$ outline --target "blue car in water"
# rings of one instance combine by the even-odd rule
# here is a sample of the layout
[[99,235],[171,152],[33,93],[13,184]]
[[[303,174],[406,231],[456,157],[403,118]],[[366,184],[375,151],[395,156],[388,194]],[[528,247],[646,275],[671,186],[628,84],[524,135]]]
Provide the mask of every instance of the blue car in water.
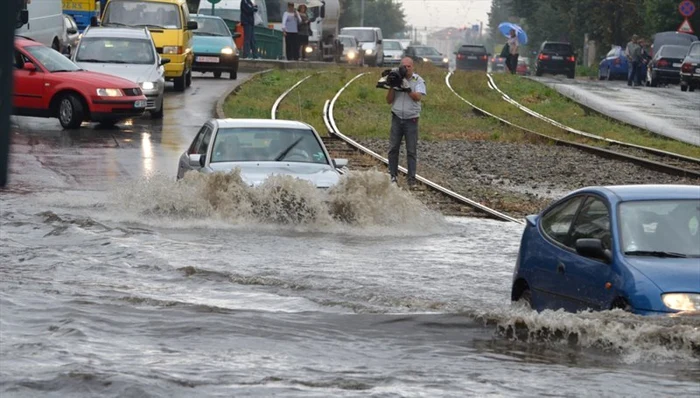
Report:
[[232,35],[228,27],[222,17],[197,14],[191,16],[191,20],[198,22],[198,27],[193,33],[193,50],[194,56],[193,71],[200,72],[212,72],[216,78],[221,77],[222,73],[229,73],[230,79],[236,80],[239,64],[239,52],[234,41],[238,34]]
[[621,78],[626,80],[628,76],[628,61],[624,53],[624,49],[619,46],[613,46],[611,49],[601,61],[599,65],[599,80],[612,80],[616,78]]
[[514,272],[511,299],[529,304],[535,311],[563,309],[571,312],[620,308],[640,315],[700,314],[700,186],[680,185],[629,185],[621,186],[589,187],[572,192],[537,215],[528,215]]

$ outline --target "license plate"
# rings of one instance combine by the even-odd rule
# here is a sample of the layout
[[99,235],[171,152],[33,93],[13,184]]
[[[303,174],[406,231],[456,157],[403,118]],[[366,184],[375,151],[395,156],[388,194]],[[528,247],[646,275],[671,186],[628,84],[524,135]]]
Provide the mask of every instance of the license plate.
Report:
[[563,57],[561,56],[552,56],[552,59],[555,60],[563,60]]
[[217,57],[211,57],[201,56],[197,56],[196,59],[197,62],[210,63],[219,63],[220,61],[221,60]]
[[477,57],[475,56],[468,56],[467,59],[477,59]]
[[137,100],[139,101],[135,101],[134,106],[136,108],[145,108],[147,104],[147,101],[145,100]]
[[679,63],[673,63],[672,66],[675,67],[681,67],[681,64]]

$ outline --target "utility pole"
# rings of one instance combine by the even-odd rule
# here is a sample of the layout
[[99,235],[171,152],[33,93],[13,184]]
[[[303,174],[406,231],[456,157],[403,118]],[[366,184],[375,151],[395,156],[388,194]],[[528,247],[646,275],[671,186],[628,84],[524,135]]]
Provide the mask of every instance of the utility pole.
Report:
[[364,16],[365,0],[361,0],[361,9],[360,22],[360,26],[363,27],[364,27]]

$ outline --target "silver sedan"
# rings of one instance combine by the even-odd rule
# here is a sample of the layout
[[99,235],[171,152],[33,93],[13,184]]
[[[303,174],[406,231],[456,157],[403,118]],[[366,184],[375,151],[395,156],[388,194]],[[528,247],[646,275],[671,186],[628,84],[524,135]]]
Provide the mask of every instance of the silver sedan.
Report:
[[251,186],[257,186],[273,175],[288,175],[311,182],[318,188],[329,188],[337,184],[340,178],[340,169],[347,165],[347,159],[332,159],[317,132],[309,125],[298,121],[257,119],[211,119],[199,130],[188,149],[180,156],[178,168],[177,179],[182,179],[187,171],[196,171],[204,173],[227,172],[239,168],[243,180]]

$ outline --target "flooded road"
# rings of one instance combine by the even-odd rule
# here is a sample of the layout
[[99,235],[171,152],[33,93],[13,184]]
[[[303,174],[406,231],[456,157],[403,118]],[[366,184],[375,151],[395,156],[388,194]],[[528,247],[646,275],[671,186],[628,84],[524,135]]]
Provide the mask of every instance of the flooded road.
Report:
[[[351,175],[364,190],[309,194],[314,220],[302,223],[272,223],[253,210],[269,193],[264,187],[236,197],[243,189],[235,180],[196,176],[175,183],[176,160],[202,123],[210,116],[216,94],[224,91],[228,82],[196,78],[191,92],[168,95],[162,127],[145,118],[115,130],[102,131],[90,127],[63,133],[55,120],[16,119],[22,133],[13,137],[10,188],[0,194],[0,335],[0,391],[2,397],[23,396],[289,396],[398,397],[431,396],[697,396],[700,392],[700,319],[647,319],[618,312],[571,314],[550,311],[538,314],[509,304],[510,285],[522,225],[465,218],[442,218],[374,174]],[[333,205],[344,199],[355,216],[340,222]],[[302,185],[286,187],[302,192]]]
[[681,92],[678,85],[670,85],[666,87],[628,87],[625,81],[599,81],[566,79],[562,77],[545,76],[532,78],[555,89],[560,93],[601,113],[635,126],[681,141],[695,145],[700,146],[700,94],[696,92]]

